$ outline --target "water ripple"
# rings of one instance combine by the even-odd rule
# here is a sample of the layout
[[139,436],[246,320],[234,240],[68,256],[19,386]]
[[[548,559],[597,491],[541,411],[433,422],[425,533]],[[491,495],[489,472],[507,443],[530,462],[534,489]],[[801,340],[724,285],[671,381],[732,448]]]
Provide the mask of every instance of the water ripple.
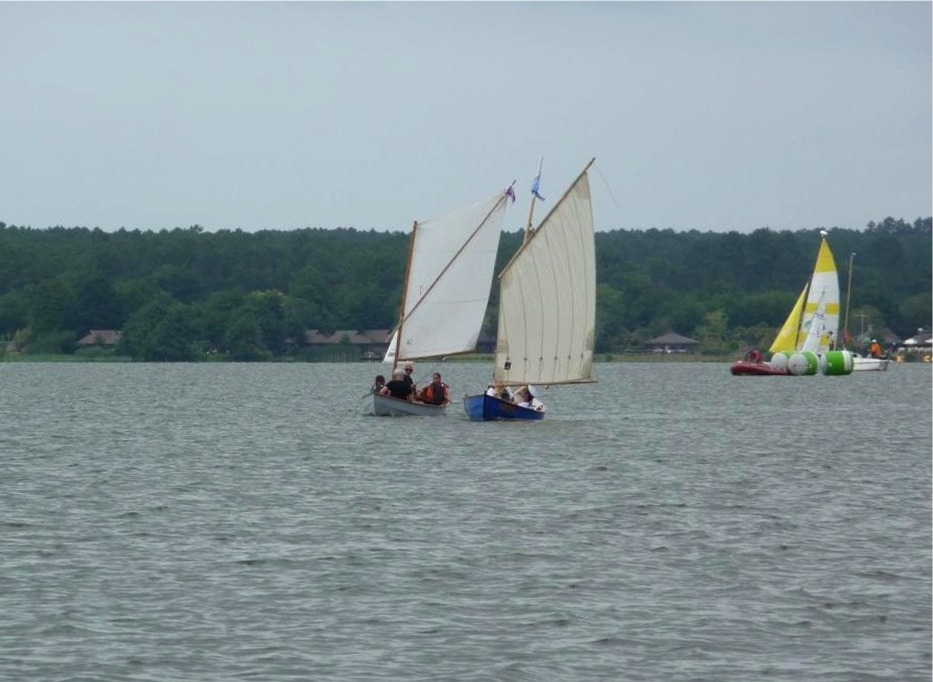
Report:
[[[929,367],[900,366],[880,377],[737,381],[723,365],[599,365],[599,385],[549,391],[550,417],[537,425],[472,424],[456,412],[440,420],[375,418],[359,397],[378,365],[41,365],[5,365],[2,413],[13,416],[0,435],[5,471],[0,481],[0,678],[15,680],[514,680],[898,680],[931,680],[931,396]],[[456,389],[481,386],[489,368],[451,363],[443,373]],[[867,393],[873,398],[871,419],[859,411]],[[858,395],[858,409],[840,409]]]

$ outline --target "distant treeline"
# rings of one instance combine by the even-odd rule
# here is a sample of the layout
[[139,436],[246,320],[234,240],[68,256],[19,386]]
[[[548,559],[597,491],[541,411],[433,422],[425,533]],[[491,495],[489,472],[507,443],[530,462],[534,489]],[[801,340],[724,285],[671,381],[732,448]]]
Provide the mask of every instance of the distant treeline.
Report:
[[[105,231],[83,227],[35,229],[0,223],[0,337],[28,353],[74,353],[77,340],[93,329],[123,330],[118,353],[145,360],[192,360],[211,356],[254,361],[299,353],[304,330],[368,329],[391,328],[396,322],[408,244],[408,233],[332,229],[250,232],[223,230],[208,233],[198,226],[158,231]],[[597,353],[637,352],[647,340],[671,330],[698,340],[701,353],[730,354],[751,346],[767,347],[812,271],[820,239],[819,230],[775,231],[763,227],[749,234],[647,229],[597,233]],[[828,239],[840,272],[840,286],[845,297],[851,253],[855,253],[849,324],[850,331],[889,329],[905,338],[931,322],[931,217],[908,222],[887,218],[860,231],[830,227]],[[521,243],[521,233],[502,233],[498,260],[500,269]],[[484,331],[495,333],[497,290],[495,285]]]

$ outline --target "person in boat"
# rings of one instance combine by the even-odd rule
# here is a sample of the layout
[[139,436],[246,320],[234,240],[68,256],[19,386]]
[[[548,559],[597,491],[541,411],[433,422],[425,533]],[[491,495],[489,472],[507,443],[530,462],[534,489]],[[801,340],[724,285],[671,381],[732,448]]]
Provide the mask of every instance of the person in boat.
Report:
[[413,375],[414,369],[414,364],[410,361],[406,361],[403,365],[404,375],[404,379],[410,386],[412,390],[412,394],[417,395],[417,388],[414,381]]
[[528,386],[523,386],[513,395],[512,402],[520,407],[532,409],[539,411],[544,411],[544,405],[537,397],[535,392]]
[[512,398],[511,394],[509,392],[508,388],[499,383],[495,382],[488,385],[486,392],[488,396],[511,402]]
[[449,403],[449,387],[442,382],[441,374],[436,372],[432,376],[432,382],[419,393],[420,402],[436,405],[443,405]]
[[871,344],[869,349],[869,353],[872,358],[879,358],[883,357],[883,350],[881,346],[876,339],[872,339]]
[[507,401],[511,401],[511,396],[507,388],[503,387],[499,388],[494,384],[490,384],[486,391],[486,395],[491,397],[496,398]]
[[405,379],[405,371],[401,368],[396,368],[393,373],[393,379],[384,385],[380,392],[381,395],[388,396],[408,401],[412,401],[413,393],[412,385]]
[[751,349],[746,355],[746,361],[752,363],[761,363],[763,359],[762,353],[757,349]]
[[530,407],[531,397],[526,386],[523,386],[513,393],[512,402],[521,407]]
[[381,393],[382,388],[385,386],[386,382],[385,377],[380,374],[376,375],[373,386],[371,388],[371,393]]

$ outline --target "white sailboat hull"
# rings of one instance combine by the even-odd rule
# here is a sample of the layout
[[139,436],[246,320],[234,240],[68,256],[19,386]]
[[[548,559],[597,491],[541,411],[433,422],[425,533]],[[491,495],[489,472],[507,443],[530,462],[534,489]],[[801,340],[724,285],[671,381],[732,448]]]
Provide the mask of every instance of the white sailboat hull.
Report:
[[891,360],[887,358],[882,358],[862,357],[854,354],[853,359],[853,371],[886,371]]
[[436,405],[424,403],[412,402],[389,396],[373,394],[373,414],[377,416],[442,416],[446,414],[448,405]]

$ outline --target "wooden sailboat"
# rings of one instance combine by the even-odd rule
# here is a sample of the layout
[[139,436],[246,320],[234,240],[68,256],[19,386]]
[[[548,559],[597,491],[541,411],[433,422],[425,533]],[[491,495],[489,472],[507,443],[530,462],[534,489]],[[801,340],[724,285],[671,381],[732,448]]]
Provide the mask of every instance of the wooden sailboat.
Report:
[[[386,358],[392,365],[392,372],[403,362],[471,352],[475,349],[490,294],[496,256],[507,204],[512,192],[511,185],[507,191],[431,220],[415,222],[411,233],[399,317]],[[373,413],[377,415],[444,415],[448,406],[414,402],[373,393]]]
[[837,268],[824,231],[821,231],[822,240],[812,274],[798,297],[794,306],[778,333],[769,350],[773,354],[770,362],[763,362],[756,358],[736,362],[731,367],[732,375],[813,375],[820,371],[828,375],[841,375],[850,374],[852,370],[852,355],[847,350],[835,350],[838,333],[840,302]]
[[[596,159],[592,159],[536,229],[531,230],[539,174],[532,188],[532,200],[522,245],[499,275],[500,297],[493,383],[487,393],[464,397],[464,409],[471,420],[540,420],[546,411],[535,395],[539,387],[592,382],[591,376],[595,333],[595,304],[596,278],[594,225],[588,171]],[[525,388],[529,393],[519,404],[502,394],[509,389],[518,394]]]

